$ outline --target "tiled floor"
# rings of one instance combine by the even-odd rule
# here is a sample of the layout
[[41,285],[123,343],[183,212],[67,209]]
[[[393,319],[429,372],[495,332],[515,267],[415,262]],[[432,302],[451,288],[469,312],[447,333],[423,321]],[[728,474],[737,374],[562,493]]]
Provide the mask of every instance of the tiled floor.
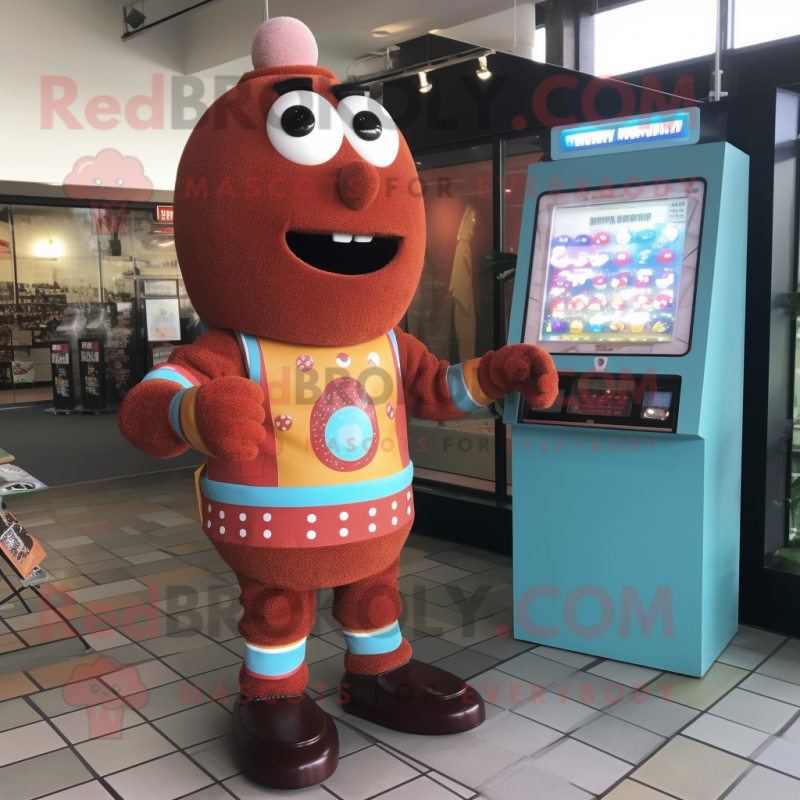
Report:
[[[401,586],[405,599],[403,626],[417,658],[443,666],[468,679],[487,701],[488,719],[478,730],[448,738],[402,735],[342,714],[335,690],[342,672],[343,637],[331,615],[332,592],[320,592],[317,623],[308,645],[310,691],[336,719],[342,744],[339,769],[323,786],[290,795],[305,800],[343,799],[430,800],[482,797],[491,800],[583,800],[597,796],[617,800],[796,800],[800,795],[800,641],[744,627],[702,681],[516,641],[507,634],[511,620],[510,559],[412,534],[403,555]],[[46,564],[60,593],[56,600],[97,651],[88,655],[48,611],[27,615],[18,603],[0,608],[0,797],[4,800],[102,800],[248,799],[288,794],[260,789],[239,774],[230,751],[230,715],[243,648],[235,627],[240,612],[234,578],[202,533],[188,470],[64,488],[15,499],[9,504],[49,551]]]

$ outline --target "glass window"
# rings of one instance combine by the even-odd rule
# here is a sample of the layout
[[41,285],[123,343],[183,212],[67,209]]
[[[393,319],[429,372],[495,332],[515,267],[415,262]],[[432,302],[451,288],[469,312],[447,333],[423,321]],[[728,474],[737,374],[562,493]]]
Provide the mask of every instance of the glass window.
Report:
[[85,328],[89,312],[89,304],[100,301],[99,247],[95,221],[91,209],[19,205],[13,208],[17,303],[15,323],[12,330],[13,376],[16,402],[51,399],[52,395],[49,349],[51,334],[72,336]]
[[544,26],[540,26],[535,29],[533,50],[532,53],[532,59],[541,62],[546,62],[546,29]]
[[14,402],[12,362],[13,362],[12,331],[15,320],[14,307],[13,242],[10,206],[0,205],[0,404]]
[[[418,289],[406,316],[407,330],[419,339],[438,357],[455,363],[479,356],[493,347],[491,273],[481,272],[482,259],[492,251],[493,231],[492,153],[490,144],[416,158],[423,189],[427,227],[427,243],[423,270]],[[442,478],[441,472],[461,476],[474,486],[492,490],[494,477],[494,419],[487,410],[477,412],[467,420],[444,423],[412,420],[409,427],[411,457],[423,478],[428,470],[436,470],[427,477]]]
[[734,38],[733,46],[738,48],[792,36],[800,35],[800,5],[797,0],[735,0],[733,32]]
[[[641,0],[641,1],[599,13],[595,17],[595,75],[619,75],[714,53],[716,42],[716,0]],[[751,0],[762,5],[761,0]],[[796,0],[784,0],[788,4]]]

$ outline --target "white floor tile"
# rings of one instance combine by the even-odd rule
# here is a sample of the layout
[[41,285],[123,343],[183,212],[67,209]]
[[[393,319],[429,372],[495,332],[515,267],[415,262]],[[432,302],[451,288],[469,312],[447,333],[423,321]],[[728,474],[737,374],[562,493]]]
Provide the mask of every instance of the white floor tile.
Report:
[[608,708],[606,713],[640,726],[646,729],[663,736],[671,736],[699,715],[699,711],[682,705],[663,700],[653,695],[641,695],[626,700],[619,704]]
[[585,724],[590,720],[598,716],[601,712],[586,705],[574,701],[553,692],[546,692],[534,701],[527,703],[514,709],[514,712],[562,732],[567,733]]
[[472,798],[475,794],[474,790],[467,788],[445,776],[434,771],[428,772],[428,777],[450,790],[452,792],[463,798]]
[[270,796],[276,797],[285,796],[287,800],[331,800],[332,795],[321,786],[317,786],[289,792],[280,792],[267,790],[251,781],[242,774],[226,781],[222,784],[231,791],[235,797],[241,800],[263,800]]
[[47,796],[47,800],[112,800],[112,797],[98,781],[92,781],[92,782],[84,784]]
[[[455,795],[438,783],[425,776],[421,776],[380,795],[381,800],[455,800]],[[474,792],[466,796],[472,797]]]
[[775,650],[781,643],[786,641],[786,637],[778,634],[743,625],[740,625],[738,633],[733,639],[731,644],[755,650],[767,654]]
[[484,723],[475,731],[478,736],[506,750],[521,755],[530,756],[545,749],[562,737],[561,733],[538,723],[534,721],[510,712],[504,712],[493,719]]
[[800,686],[763,675],[754,672],[740,684],[740,688],[796,706],[800,706]]
[[52,722],[70,742],[74,744],[85,741],[91,738],[99,738],[143,723],[144,719],[134,710],[126,706],[118,700],[118,707],[106,708],[100,705],[78,709],[74,712],[53,718]]
[[158,760],[132,768],[107,778],[108,782],[120,795],[125,800],[173,800],[203,788],[214,781],[199,769],[188,757],[181,753],[175,753]]
[[594,747],[631,764],[638,764],[652,752],[666,741],[663,737],[611,716],[604,714],[571,734],[572,738]]
[[129,667],[101,676],[102,682],[111,687],[119,687],[117,693],[123,697],[179,680],[180,676],[160,661],[154,660],[144,663]]
[[794,706],[738,689],[735,689],[709,709],[709,713],[716,715],[767,733],[776,733],[787,724],[798,711]]
[[570,666],[577,670],[583,668],[597,660],[596,656],[545,646],[537,646],[532,652],[538,655]]
[[535,687],[530,683],[512,675],[492,669],[469,680],[469,685],[479,692],[486,701],[502,708],[507,709],[524,702],[529,702],[534,695],[538,695],[541,691],[539,687]]
[[781,735],[785,738],[797,744],[800,744],[800,717]]
[[141,725],[121,731],[118,737],[112,736],[90,740],[76,745],[75,749],[98,774],[106,775],[135,766],[167,754],[176,749],[169,741],[148,725]]
[[743,757],[748,758],[770,738],[768,734],[710,714],[703,714],[685,729],[682,734]]
[[47,722],[41,721],[28,725],[0,733],[0,767],[28,758],[61,749],[67,746],[63,739],[50,726]]
[[562,680],[559,691],[563,691],[566,697],[585,704],[599,710],[612,708],[624,702],[626,698],[634,696],[631,688],[599,676],[583,672],[577,672]]
[[796,800],[800,795],[800,782],[792,778],[761,767],[757,766],[752,771],[748,773],[738,785],[727,795],[726,800],[754,800],[754,798],[768,798],[768,800]]
[[765,654],[759,651],[731,644],[724,650],[716,660],[722,663],[749,670],[753,670],[766,658]]
[[607,660],[587,671],[592,674],[598,675],[611,681],[632,687],[641,687],[651,682],[660,675],[661,671],[648,668],[633,664]]
[[418,772],[405,763],[393,757],[380,748],[373,746],[340,759],[336,772],[323,784],[338,796],[352,800],[362,800],[418,777]]
[[784,738],[778,738],[771,744],[757,757],[756,761],[766,766],[791,775],[800,779],[800,744]]
[[537,768],[559,776],[594,794],[600,794],[622,778],[632,769],[631,765],[579,742],[568,739],[533,759],[533,764]]
[[591,800],[592,795],[576,787],[560,776],[543,771],[530,762],[526,762],[522,767],[502,777],[484,790],[481,796],[490,800],[549,800]]
[[187,749],[186,752],[194,761],[218,780],[224,780],[237,775],[240,771],[236,758],[235,749],[231,736],[224,736],[210,742],[206,742]]
[[574,673],[574,669],[570,666],[539,656],[534,653],[524,653],[497,666],[498,670],[522,679],[543,688],[563,680]]
[[771,657],[763,664],[758,669],[758,673],[794,684],[800,685],[800,661],[793,658],[782,657],[779,650],[779,654]]

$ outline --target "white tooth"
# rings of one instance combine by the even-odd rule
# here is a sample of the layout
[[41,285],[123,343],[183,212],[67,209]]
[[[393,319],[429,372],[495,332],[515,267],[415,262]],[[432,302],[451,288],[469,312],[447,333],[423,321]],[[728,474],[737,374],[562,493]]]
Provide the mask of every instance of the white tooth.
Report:
[[355,242],[371,242],[374,236],[370,235],[355,235],[354,238]]
[[343,243],[348,243],[352,242],[353,238],[353,234],[343,233],[339,233],[333,232],[332,237],[334,242]]

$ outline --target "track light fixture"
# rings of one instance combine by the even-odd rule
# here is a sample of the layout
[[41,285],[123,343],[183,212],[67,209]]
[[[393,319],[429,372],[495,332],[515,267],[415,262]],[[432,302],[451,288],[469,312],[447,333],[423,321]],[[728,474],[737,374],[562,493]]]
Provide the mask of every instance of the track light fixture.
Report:
[[124,7],[123,12],[123,17],[126,24],[130,29],[135,30],[139,28],[144,24],[146,17],[140,10],[133,5]]
[[478,58],[479,64],[479,68],[476,72],[477,77],[482,80],[488,80],[492,75],[488,68],[488,56],[484,55]]
[[419,82],[420,84],[419,91],[424,94],[430,92],[433,88],[431,83],[429,81],[426,72],[419,72]]

